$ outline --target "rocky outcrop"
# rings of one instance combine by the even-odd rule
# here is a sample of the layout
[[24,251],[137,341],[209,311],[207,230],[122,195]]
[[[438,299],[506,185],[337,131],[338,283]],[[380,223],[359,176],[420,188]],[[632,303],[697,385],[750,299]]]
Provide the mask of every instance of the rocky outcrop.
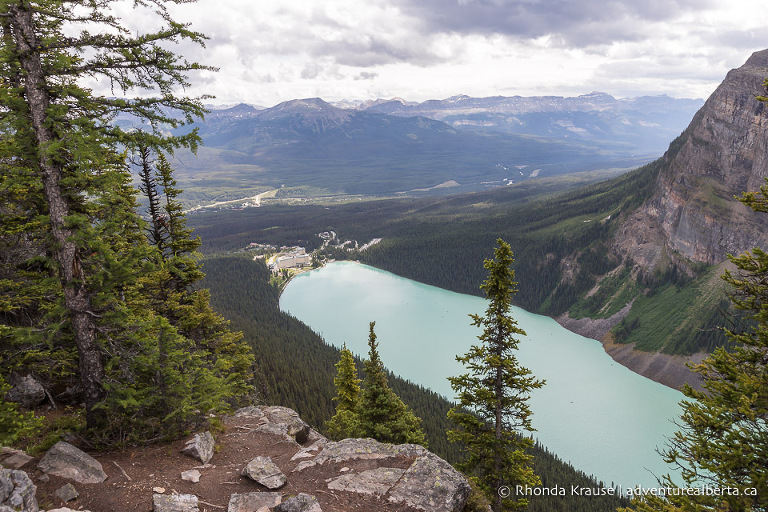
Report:
[[108,477],[99,462],[89,455],[68,443],[61,441],[56,444],[49,450],[38,464],[38,468],[45,473],[86,484],[102,483]]
[[15,470],[4,469],[0,466],[0,511],[37,512],[39,510],[36,498],[36,487],[30,479],[26,472]]
[[[328,442],[323,450],[314,459],[299,463],[293,472],[305,471],[318,465],[333,464],[348,464],[354,461],[376,461],[380,466],[359,472],[349,473],[330,480],[327,487],[331,491],[341,491],[376,496],[391,502],[405,505],[428,512],[458,512],[462,510],[470,493],[470,486],[466,479],[449,464],[419,445],[408,444],[394,445],[369,439],[346,439],[338,442]],[[391,462],[404,459],[413,461],[404,468],[397,467]],[[341,470],[350,470],[346,466]]]
[[[196,512],[200,510],[226,510],[230,512],[316,512],[339,510],[365,510],[369,512],[458,512],[463,508],[470,490],[466,479],[446,462],[422,447],[414,444],[395,445],[368,439],[347,439],[333,443],[309,429],[294,411],[284,408],[254,407],[239,411],[238,415],[224,418],[222,431],[217,435],[216,463],[189,468],[190,460],[181,453],[184,441],[98,454],[98,461],[68,443],[58,443],[41,459],[31,481],[24,472],[2,469],[0,476],[0,512],[11,506],[12,511],[37,512],[36,500],[60,506],[75,502],[78,509],[103,510],[152,510],[156,512]],[[106,479],[106,473],[92,480],[92,473],[103,473],[104,468],[110,473],[108,483],[72,486],[67,480],[90,482]],[[299,445],[294,436],[306,432],[306,443]],[[4,449],[3,454],[17,454],[12,450]],[[239,472],[245,466],[244,477]]]
[[653,195],[644,205],[632,214],[619,230],[615,246],[619,251],[647,269],[652,269],[665,257],[687,259],[713,265],[724,260],[727,254],[737,254],[757,246],[768,247],[768,218],[753,212],[733,198],[747,191],[759,190],[768,174],[768,117],[764,105],[755,98],[766,93],[762,83],[768,75],[768,49],[753,54],[742,67],[732,70],[695,116],[687,129],[671,146],[663,158]]

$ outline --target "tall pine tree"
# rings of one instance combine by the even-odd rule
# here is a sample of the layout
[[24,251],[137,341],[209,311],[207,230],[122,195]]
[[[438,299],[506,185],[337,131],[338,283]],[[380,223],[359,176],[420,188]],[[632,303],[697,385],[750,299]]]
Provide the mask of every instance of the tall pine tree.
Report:
[[527,505],[527,500],[502,492],[502,488],[513,489],[517,486],[534,486],[540,481],[531,468],[531,456],[525,452],[534,442],[524,434],[534,430],[531,423],[531,412],[527,402],[531,391],[541,387],[544,383],[532,376],[531,372],[519,364],[515,355],[519,342],[515,336],[526,335],[510,314],[512,296],[517,291],[514,270],[510,267],[514,261],[511,247],[499,238],[494,260],[486,260],[484,266],[490,274],[481,286],[489,301],[485,316],[472,315],[473,325],[484,328],[479,338],[481,345],[473,345],[467,355],[456,357],[470,372],[448,380],[457,395],[458,403],[447,415],[458,427],[448,432],[449,440],[461,443],[468,453],[468,458],[457,466],[469,474],[492,502],[494,512],[505,510],[523,510]]
[[[177,96],[175,89],[186,85],[187,72],[204,67],[183,60],[169,50],[170,43],[189,42],[203,44],[204,36],[171,19],[164,0],[135,1],[134,8],[159,17],[162,26],[155,32],[135,35],[110,10],[119,0],[84,2],[73,0],[10,0],[0,3],[0,22],[3,44],[0,48],[0,157],[0,195],[10,201],[2,208],[0,297],[2,372],[39,372],[49,362],[54,372],[45,385],[51,389],[78,384],[71,401],[85,402],[87,425],[107,442],[155,439],[192,425],[247,390],[244,378],[250,359],[244,344],[209,307],[207,293],[191,289],[202,274],[192,254],[199,243],[190,237],[177,204],[171,172],[162,186],[167,189],[165,211],[172,219],[165,251],[147,242],[122,148],[144,147],[156,153],[198,143],[195,131],[180,137],[166,136],[166,126],[177,127],[203,114],[201,100]],[[81,84],[85,76],[107,81],[123,98],[98,96]],[[119,113],[127,113],[151,129],[125,131],[110,122]],[[151,287],[160,282],[168,284],[162,291]]]
[[369,338],[368,342],[369,350],[368,359],[364,361],[365,377],[363,381],[363,388],[359,412],[362,436],[371,437],[379,441],[399,444],[404,443],[412,443],[426,446],[426,437],[420,425],[421,419],[416,416],[389,387],[385,368],[378,353],[378,346],[374,330],[375,322],[370,322],[369,327]]

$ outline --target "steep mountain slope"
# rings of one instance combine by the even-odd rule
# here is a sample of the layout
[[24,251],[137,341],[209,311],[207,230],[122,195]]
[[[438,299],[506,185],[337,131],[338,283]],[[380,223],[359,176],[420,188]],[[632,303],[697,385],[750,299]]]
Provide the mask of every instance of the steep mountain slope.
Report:
[[742,67],[732,70],[694,118],[690,125],[664,156],[653,195],[622,227],[615,244],[618,250],[649,270],[658,267],[665,256],[684,265],[686,260],[708,264],[716,264],[724,260],[727,254],[736,254],[756,246],[768,247],[768,220],[752,211],[734,199],[745,191],[756,191],[768,176],[768,117],[765,113],[765,105],[754,98],[764,92],[763,81],[768,75],[768,49],[753,54]]

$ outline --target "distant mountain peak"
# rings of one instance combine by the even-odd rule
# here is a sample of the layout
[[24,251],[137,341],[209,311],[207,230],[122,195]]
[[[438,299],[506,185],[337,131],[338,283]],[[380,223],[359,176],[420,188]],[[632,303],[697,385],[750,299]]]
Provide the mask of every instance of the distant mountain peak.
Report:
[[615,100],[615,98],[611,95],[607,93],[598,91],[592,91],[590,93],[578,96],[578,98],[586,99],[587,98],[593,98],[606,99]]
[[318,97],[312,98],[296,99],[283,102],[273,107],[269,110],[340,110]]
[[454,103],[471,99],[470,96],[464,95],[454,95],[444,100],[445,102]]

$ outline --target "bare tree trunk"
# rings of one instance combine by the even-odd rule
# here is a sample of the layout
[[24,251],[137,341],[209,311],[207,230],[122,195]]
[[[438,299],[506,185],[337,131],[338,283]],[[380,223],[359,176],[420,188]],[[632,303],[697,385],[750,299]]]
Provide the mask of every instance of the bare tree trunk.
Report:
[[70,213],[70,204],[62,189],[61,183],[64,165],[46,154],[46,148],[57,139],[48,121],[48,108],[50,104],[50,96],[46,86],[46,77],[42,67],[39,45],[31,11],[20,3],[8,7],[12,31],[24,76],[25,94],[38,153],[37,157],[49,212],[51,233],[54,243],[52,254],[59,267],[59,275],[65,299],[65,306],[69,312],[79,356],[80,383],[84,394],[88,426],[94,426],[98,423],[94,407],[102,400],[104,393],[102,382],[104,371],[102,355],[97,343],[95,326],[92,315],[90,299],[85,285],[79,252],[72,238],[72,231],[66,227],[65,222]]
[[[503,380],[503,372],[502,368],[497,368],[495,377],[494,390],[496,403],[495,406],[495,436],[497,440],[501,440],[503,433],[503,395],[504,391]],[[502,512],[502,496],[498,491],[504,483],[500,478],[496,482],[497,491],[495,494],[494,512]],[[499,326],[496,336],[495,351],[497,356],[501,359],[503,354],[502,349],[504,334]],[[503,453],[494,453],[494,470],[497,475],[501,474]]]

